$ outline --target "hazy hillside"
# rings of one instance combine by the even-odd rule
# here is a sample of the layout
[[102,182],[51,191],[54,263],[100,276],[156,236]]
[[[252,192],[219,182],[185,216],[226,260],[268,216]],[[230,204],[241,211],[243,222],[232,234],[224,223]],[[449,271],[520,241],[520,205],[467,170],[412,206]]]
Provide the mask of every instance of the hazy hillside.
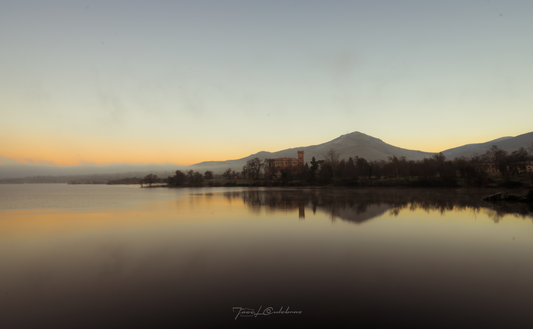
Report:
[[533,144],[533,132],[524,134],[513,137],[504,137],[483,143],[469,144],[455,148],[449,149],[442,152],[448,159],[452,159],[463,156],[466,157],[470,157],[474,154],[483,154],[494,145],[509,152],[513,152],[521,147],[528,148]]
[[[92,165],[70,166],[27,164],[21,164],[1,156],[0,175],[0,179],[4,179],[35,176],[44,176],[48,177],[57,176],[68,176],[67,181],[79,177],[77,176],[96,175],[114,176],[112,178],[118,178],[138,176],[153,173],[161,176],[173,173],[178,169],[183,169],[188,167],[171,164],[157,165],[158,164],[146,165],[118,164],[112,165]],[[65,179],[57,181],[63,182]]]
[[332,148],[340,154],[340,158],[347,158],[357,156],[362,157],[368,160],[385,160],[390,156],[395,156],[399,157],[404,156],[409,159],[418,160],[434,155],[430,153],[399,148],[386,143],[379,139],[359,132],[354,132],[349,134],[343,135],[331,141],[322,144],[309,146],[292,148],[275,152],[267,152],[263,151],[238,160],[204,162],[192,165],[193,170],[212,170],[219,172],[229,168],[240,171],[247,161],[253,158],[257,157],[261,159],[269,158],[290,157],[297,157],[297,151],[302,150],[305,152],[305,162],[309,162],[314,157],[318,160],[324,159],[327,152]]

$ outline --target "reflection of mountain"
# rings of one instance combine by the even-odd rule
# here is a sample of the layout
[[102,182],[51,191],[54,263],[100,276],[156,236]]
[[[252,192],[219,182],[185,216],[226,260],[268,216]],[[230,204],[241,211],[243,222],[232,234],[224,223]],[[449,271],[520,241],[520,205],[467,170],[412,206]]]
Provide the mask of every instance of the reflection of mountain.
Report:
[[270,211],[298,211],[300,218],[305,218],[305,208],[314,212],[318,210],[329,215],[332,220],[339,219],[357,223],[363,223],[380,216],[389,211],[394,215],[405,209],[413,210],[418,209],[443,212],[464,209],[470,209],[476,212],[482,209],[488,210],[495,223],[508,214],[516,217],[533,218],[533,209],[524,204],[500,206],[495,206],[481,200],[487,194],[487,190],[479,190],[421,189],[390,189],[318,189],[272,190],[266,189],[225,192],[222,194],[228,201],[241,200],[254,212],[260,212],[263,207]]
[[332,219],[339,218],[350,222],[354,222],[358,224],[361,224],[373,218],[378,217],[382,215],[391,209],[391,206],[384,204],[370,204],[365,207],[364,211],[359,211],[355,208],[328,209],[327,207],[321,210],[331,215]]

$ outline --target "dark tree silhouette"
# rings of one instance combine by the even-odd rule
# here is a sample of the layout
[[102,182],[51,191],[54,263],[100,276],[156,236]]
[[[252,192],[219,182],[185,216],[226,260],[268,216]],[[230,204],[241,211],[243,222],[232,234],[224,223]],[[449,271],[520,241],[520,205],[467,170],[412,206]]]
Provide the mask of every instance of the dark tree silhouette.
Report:
[[190,186],[203,186],[204,177],[203,176],[200,172],[196,171],[197,172],[193,172],[189,181]]
[[148,186],[152,186],[152,184],[157,182],[158,180],[158,179],[157,175],[152,174],[148,174],[143,180],[145,181],[143,182],[150,185]]
[[269,158],[268,158],[263,161],[264,175],[266,179],[271,180],[276,173],[276,169],[274,165],[274,160]]
[[228,179],[228,180],[233,178],[234,176],[233,177],[232,173],[233,175],[232,170],[233,169],[229,168],[221,175],[225,178]]
[[333,148],[329,148],[331,149],[326,153],[325,159],[325,163],[328,163],[331,168],[333,176],[333,179],[335,179],[335,173],[336,173],[339,162],[339,155],[337,151]]
[[318,172],[318,178],[319,182],[326,184],[332,182],[334,178],[334,170],[331,164],[331,162],[324,162],[320,167],[319,171]]
[[209,180],[213,179],[213,172],[211,171],[206,171],[204,174],[204,179],[208,181]]
[[186,174],[179,170],[177,170],[174,176],[169,176],[167,179],[168,185],[171,186],[181,186],[185,183],[186,179]]
[[497,169],[502,175],[504,177],[507,179],[509,178],[508,170],[509,162],[509,157],[508,152],[504,150],[499,148],[495,145],[493,145],[486,153],[487,157],[493,162]]
[[319,165],[314,156],[313,156],[311,161],[310,172],[310,180],[311,182],[315,182],[317,177],[317,173]]
[[255,179],[259,179],[259,175],[261,171],[263,164],[260,159],[256,157],[256,158],[247,161],[246,165],[243,168],[243,176],[248,176]]

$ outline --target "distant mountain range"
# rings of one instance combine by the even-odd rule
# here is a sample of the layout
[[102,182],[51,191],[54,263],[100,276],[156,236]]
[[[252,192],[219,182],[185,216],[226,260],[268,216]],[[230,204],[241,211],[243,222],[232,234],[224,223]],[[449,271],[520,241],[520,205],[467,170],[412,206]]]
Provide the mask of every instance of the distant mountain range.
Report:
[[[212,170],[215,172],[219,172],[229,168],[240,172],[247,161],[256,157],[262,160],[266,158],[297,157],[297,151],[304,151],[305,162],[310,162],[313,156],[317,160],[323,159],[331,147],[339,153],[341,159],[358,156],[370,161],[379,160],[385,160],[392,156],[400,157],[403,156],[410,160],[420,160],[426,157],[430,157],[435,154],[421,151],[404,149],[388,144],[377,138],[358,132],[353,132],[339,137],[323,144],[301,147],[292,148],[275,152],[268,152],[262,151],[237,160],[203,162],[190,166],[194,170]],[[514,151],[521,147],[527,148],[533,145],[533,132],[524,134],[514,137],[503,137],[483,143],[475,144],[470,144],[442,151],[446,158],[451,159],[462,156],[469,157],[475,154],[484,154],[493,144],[509,152]]]
[[449,159],[453,159],[459,157],[470,157],[475,154],[483,154],[494,145],[509,152],[512,152],[517,150],[521,147],[527,148],[533,146],[533,132],[524,134],[513,137],[503,137],[483,143],[471,144],[449,149],[441,152]]
[[[132,175],[139,176],[154,173],[162,176],[170,174],[177,170],[193,170],[203,172],[210,169],[215,173],[220,173],[229,168],[239,172],[247,161],[256,157],[262,160],[266,158],[297,157],[297,151],[304,151],[305,162],[310,162],[313,156],[318,160],[322,160],[331,148],[335,149],[339,154],[341,159],[358,156],[371,161],[376,160],[385,160],[390,156],[405,157],[411,160],[418,160],[435,155],[431,153],[405,149],[388,144],[377,138],[358,132],[353,132],[339,137],[323,144],[291,148],[275,152],[262,151],[240,159],[223,161],[211,161],[198,163],[190,166],[183,166],[170,164],[162,165],[126,165],[86,166],[72,166],[68,167],[51,165],[36,165],[20,164],[10,159],[0,156],[1,163],[0,168],[0,179],[33,176],[53,176],[105,174],[115,174],[117,179],[123,177],[127,171]],[[533,132],[513,137],[503,137],[483,143],[465,145],[442,151],[446,158],[451,159],[462,156],[469,157],[475,154],[484,154],[493,144],[509,152],[515,151],[521,147],[527,148],[533,145]]]

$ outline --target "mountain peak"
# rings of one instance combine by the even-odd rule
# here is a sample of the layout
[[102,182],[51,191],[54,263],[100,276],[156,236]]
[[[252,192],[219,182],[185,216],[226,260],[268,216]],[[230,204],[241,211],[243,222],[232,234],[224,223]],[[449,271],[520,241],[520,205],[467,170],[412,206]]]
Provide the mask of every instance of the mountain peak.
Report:
[[[419,160],[425,157],[430,157],[434,153],[429,153],[404,149],[393,146],[386,143],[379,139],[357,131],[344,134],[330,141],[317,145],[287,149],[274,152],[268,152],[262,151],[244,158],[236,160],[221,161],[215,167],[216,162],[208,163],[214,167],[209,170],[224,170],[229,167],[240,170],[247,161],[256,157],[261,159],[270,158],[297,157],[297,151],[304,151],[304,162],[308,162],[313,156],[317,160],[324,160],[329,149],[335,149],[341,158],[346,159],[350,157],[362,157],[369,161],[378,160],[384,160],[391,156],[395,156],[399,157],[404,156],[409,159]],[[193,165],[196,167],[205,166],[205,163]]]
[[335,139],[330,142],[343,142],[341,143],[348,142],[358,142],[377,141],[382,142],[382,140],[366,134],[362,133],[358,131],[354,131],[356,132],[353,132],[342,135]]

